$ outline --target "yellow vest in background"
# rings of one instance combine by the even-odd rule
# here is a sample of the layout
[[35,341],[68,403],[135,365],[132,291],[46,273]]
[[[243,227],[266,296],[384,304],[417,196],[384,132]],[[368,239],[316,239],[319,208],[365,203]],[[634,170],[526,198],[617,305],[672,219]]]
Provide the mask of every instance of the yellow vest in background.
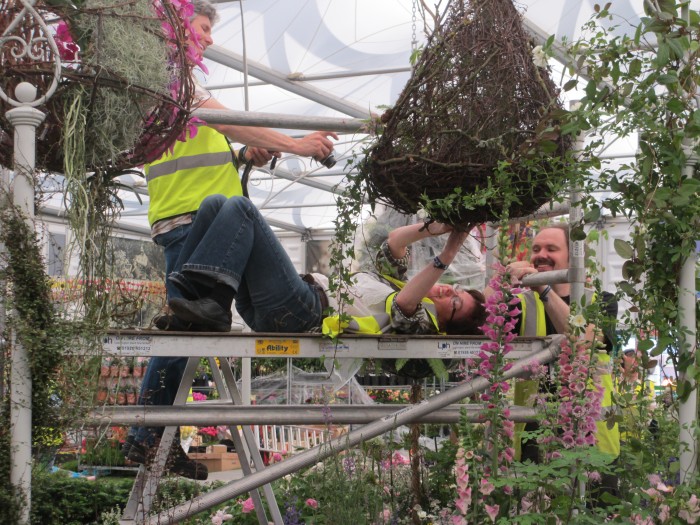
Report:
[[[529,294],[517,294],[521,301],[521,336],[535,336],[542,337],[547,335],[546,328],[544,305],[536,291]],[[620,437],[619,426],[616,422],[612,428],[607,428],[607,420],[596,421],[597,428],[596,437],[598,450],[616,457],[620,454]],[[516,380],[514,391],[514,405],[523,406],[533,406],[529,400],[538,392],[538,382],[530,380]],[[613,384],[611,374],[602,374],[600,378],[600,385],[603,389],[602,410],[604,416],[612,405],[612,398]],[[521,455],[521,435],[525,427],[525,423],[516,423],[514,430],[514,440],[515,458],[520,461]],[[610,361],[610,355],[598,353],[599,363],[607,365]]]

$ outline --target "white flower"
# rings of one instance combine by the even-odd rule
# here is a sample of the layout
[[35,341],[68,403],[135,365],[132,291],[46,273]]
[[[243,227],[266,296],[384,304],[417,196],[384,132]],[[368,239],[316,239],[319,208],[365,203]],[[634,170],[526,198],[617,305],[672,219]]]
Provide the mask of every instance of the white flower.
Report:
[[580,314],[571,317],[570,320],[570,324],[574,327],[582,328],[586,326],[586,320],[584,316]]
[[226,509],[222,510],[218,510],[216,514],[211,517],[211,521],[212,525],[222,525],[224,521],[228,521],[234,518],[231,514],[226,514]]
[[425,519],[427,516],[427,512],[423,510],[421,510],[417,512],[417,515],[419,519]]
[[533,62],[536,67],[545,68],[548,66],[548,58],[544,51],[542,46],[538,45],[533,48],[532,52]]

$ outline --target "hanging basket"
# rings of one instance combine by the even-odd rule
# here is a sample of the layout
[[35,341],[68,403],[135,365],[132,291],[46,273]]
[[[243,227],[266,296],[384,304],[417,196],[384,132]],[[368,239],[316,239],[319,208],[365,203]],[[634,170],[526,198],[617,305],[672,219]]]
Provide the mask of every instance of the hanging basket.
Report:
[[[45,105],[38,107],[48,115],[37,131],[37,170],[63,172],[76,162],[89,171],[116,172],[158,158],[182,133],[190,117],[189,106],[194,90],[190,63],[187,58],[187,29],[192,8],[188,3],[164,0],[86,0],[71,2],[39,0],[34,7],[56,42],[62,65],[58,88]],[[53,79],[55,53],[46,37],[47,33],[31,10],[23,11],[24,6],[17,0],[0,0],[0,34],[5,33],[14,21],[19,20],[0,50],[1,87],[11,98],[19,82],[28,81],[37,87],[39,96],[45,94]],[[5,117],[5,112],[13,107],[0,100],[0,164],[9,168],[13,161],[13,129]],[[66,167],[65,145],[68,136],[75,136],[71,159]]]
[[[404,213],[414,213],[428,201],[443,199],[440,207],[427,207],[432,218],[467,229],[472,225],[496,219],[507,213],[511,218],[529,214],[551,198],[552,189],[562,179],[561,160],[571,141],[560,136],[556,118],[563,114],[558,99],[558,92],[545,67],[538,67],[533,61],[533,46],[521,23],[521,18],[510,0],[454,0],[438,30],[432,35],[417,62],[412,76],[394,107],[381,117],[386,126],[380,138],[370,149],[359,169],[367,178],[370,195]],[[483,191],[484,200],[464,198]]]

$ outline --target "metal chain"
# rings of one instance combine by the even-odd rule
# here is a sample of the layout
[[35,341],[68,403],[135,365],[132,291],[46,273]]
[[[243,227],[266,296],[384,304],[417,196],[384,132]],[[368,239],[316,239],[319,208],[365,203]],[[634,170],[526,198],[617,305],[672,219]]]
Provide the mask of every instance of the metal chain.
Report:
[[413,0],[412,11],[412,37],[411,46],[412,52],[416,50],[418,42],[416,36],[417,4],[418,0]]

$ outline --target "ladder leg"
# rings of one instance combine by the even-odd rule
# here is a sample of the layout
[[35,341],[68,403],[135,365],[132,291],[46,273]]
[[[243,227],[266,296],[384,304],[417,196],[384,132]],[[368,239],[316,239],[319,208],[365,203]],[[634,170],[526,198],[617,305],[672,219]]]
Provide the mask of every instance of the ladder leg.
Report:
[[[250,427],[246,425],[242,426],[243,436],[247,446],[248,452],[256,471],[262,471],[265,467],[264,463],[260,454],[257,441]],[[221,370],[232,400],[234,405],[242,405],[242,400],[231,369],[228,361],[222,361],[220,357],[220,361],[222,365]],[[265,484],[262,488],[267,501],[271,516],[275,525],[283,525],[283,519],[273,491],[270,484]],[[231,433],[240,440],[235,425]],[[234,441],[238,452],[238,442]],[[245,449],[241,441],[241,450]],[[249,464],[248,459],[245,458],[245,462]],[[249,473],[244,470],[244,473]]]
[[[209,357],[208,360],[216,388],[218,393],[221,400],[230,400],[230,396],[226,388],[226,385],[222,376],[221,372],[218,367],[216,363],[216,359],[212,357]],[[220,363],[222,359],[228,359],[226,358],[219,358]]]
[[[174,426],[165,427],[155,456],[148,466],[141,465],[123,515],[123,520],[131,520],[135,523],[143,523],[150,511],[160,478],[163,476],[170,449],[178,427]],[[173,405],[185,405],[199,359],[193,357],[188,359],[179,388],[175,397]]]

